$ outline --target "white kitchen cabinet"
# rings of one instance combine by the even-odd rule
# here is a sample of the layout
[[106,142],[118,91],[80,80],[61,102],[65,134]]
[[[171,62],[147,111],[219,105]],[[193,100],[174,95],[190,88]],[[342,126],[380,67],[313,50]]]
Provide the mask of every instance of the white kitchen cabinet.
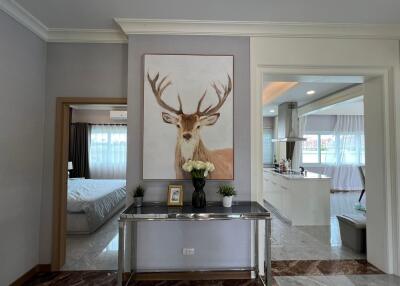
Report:
[[330,225],[330,178],[326,176],[309,172],[306,176],[302,175],[289,175],[276,173],[270,169],[264,169],[264,175],[263,198],[277,210],[284,217],[291,221],[293,225]]

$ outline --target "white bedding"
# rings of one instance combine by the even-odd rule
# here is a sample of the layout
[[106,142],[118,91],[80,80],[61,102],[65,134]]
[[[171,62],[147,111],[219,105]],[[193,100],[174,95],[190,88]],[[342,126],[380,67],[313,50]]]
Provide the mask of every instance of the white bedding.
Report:
[[117,192],[118,201],[120,199],[121,195],[125,196],[125,192],[126,180],[108,180],[86,179],[75,178],[68,180],[68,189],[67,208],[68,212],[86,212],[89,205],[102,200],[106,200],[107,198],[112,200],[114,196],[109,196],[114,193]]
[[[104,180],[92,179],[74,178],[68,180],[68,194],[67,201],[68,225],[67,233],[91,233],[106,222],[109,218],[123,207],[126,195],[126,180]],[[80,223],[80,228],[76,229],[76,225]],[[84,227],[82,227],[82,222],[84,222]]]

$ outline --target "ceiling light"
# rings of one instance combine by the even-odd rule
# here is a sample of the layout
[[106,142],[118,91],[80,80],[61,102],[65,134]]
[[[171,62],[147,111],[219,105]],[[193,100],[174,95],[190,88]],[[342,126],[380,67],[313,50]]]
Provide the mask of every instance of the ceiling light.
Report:
[[309,90],[308,92],[307,90],[307,95],[311,95],[315,94],[315,90]]
[[272,109],[271,108],[270,113],[274,113],[275,111],[276,110]]

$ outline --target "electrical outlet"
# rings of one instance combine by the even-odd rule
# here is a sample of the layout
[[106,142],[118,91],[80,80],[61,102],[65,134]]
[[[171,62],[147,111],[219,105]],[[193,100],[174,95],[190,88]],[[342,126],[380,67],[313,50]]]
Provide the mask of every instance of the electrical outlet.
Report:
[[196,254],[195,253],[195,249],[193,248],[183,248],[182,252],[184,256],[188,256]]

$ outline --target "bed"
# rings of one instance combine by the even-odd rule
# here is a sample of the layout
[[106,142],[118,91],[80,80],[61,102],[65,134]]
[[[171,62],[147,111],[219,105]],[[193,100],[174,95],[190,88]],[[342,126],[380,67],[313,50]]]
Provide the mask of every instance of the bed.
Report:
[[67,215],[67,234],[90,234],[94,232],[108,220],[125,206],[126,188],[126,180],[87,179],[79,178],[68,179]]

